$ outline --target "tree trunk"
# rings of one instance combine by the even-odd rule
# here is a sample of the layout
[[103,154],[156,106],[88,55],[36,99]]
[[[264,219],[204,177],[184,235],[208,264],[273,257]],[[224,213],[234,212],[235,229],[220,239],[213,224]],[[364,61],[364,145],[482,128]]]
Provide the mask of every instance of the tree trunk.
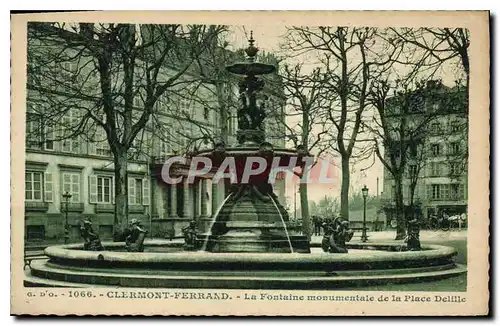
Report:
[[396,232],[396,236],[395,240],[403,240],[406,236],[406,221],[404,211],[404,206],[402,190],[402,176],[395,176],[394,180],[395,182],[395,202],[397,225]]
[[416,184],[412,182],[412,183],[409,188],[409,215],[407,219],[408,220],[412,220],[416,217],[415,215],[415,211],[414,196]]
[[349,192],[350,178],[350,174],[349,157],[342,156],[342,177],[341,192],[340,211],[342,219],[349,220]]
[[128,226],[128,193],[127,188],[128,180],[127,167],[128,163],[127,152],[123,151],[114,155],[115,173],[115,210],[113,231],[113,241],[124,241],[124,232]]
[[302,228],[305,235],[307,235],[307,236],[310,241],[311,233],[311,223],[309,213],[308,198],[307,187],[307,183],[300,183],[299,185],[300,205],[302,221]]
[[226,145],[227,147],[228,139],[228,118],[229,120],[227,109],[226,100],[227,100],[224,96],[224,88],[223,84],[217,82],[216,86],[216,90],[218,101],[219,106],[220,128],[220,135],[221,139]]

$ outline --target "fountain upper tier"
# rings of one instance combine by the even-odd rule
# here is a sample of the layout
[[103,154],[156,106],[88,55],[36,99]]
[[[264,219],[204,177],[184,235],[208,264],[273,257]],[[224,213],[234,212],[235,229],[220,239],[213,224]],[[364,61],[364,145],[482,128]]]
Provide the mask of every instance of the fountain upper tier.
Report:
[[249,47],[245,51],[247,55],[247,62],[239,62],[225,68],[229,71],[229,72],[240,75],[254,76],[274,73],[276,70],[275,66],[267,64],[255,62],[255,58],[258,50],[254,45],[253,33],[251,31],[251,35],[249,41]]

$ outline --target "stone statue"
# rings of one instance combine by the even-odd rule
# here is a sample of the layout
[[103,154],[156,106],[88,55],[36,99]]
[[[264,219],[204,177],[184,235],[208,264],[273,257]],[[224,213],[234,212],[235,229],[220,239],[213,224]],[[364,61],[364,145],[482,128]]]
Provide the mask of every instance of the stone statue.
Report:
[[252,129],[260,130],[264,130],[263,122],[265,119],[267,115],[265,110],[266,110],[265,106],[267,98],[267,95],[264,100],[261,104],[260,107],[256,107],[255,112],[252,118]]
[[342,221],[339,217],[331,221],[324,222],[322,226],[324,230],[324,234],[322,242],[322,248],[324,252],[335,253],[347,253],[348,251],[345,243],[352,239],[354,232],[348,228],[349,222],[347,221]]
[[243,130],[245,129],[249,129],[250,127],[250,120],[247,102],[246,85],[246,83],[247,82],[243,81],[239,83],[239,95],[241,103],[240,107],[239,107],[237,116],[238,120],[238,128]]
[[100,251],[104,249],[102,245],[98,235],[93,231],[91,222],[88,218],[87,219],[83,221],[83,223],[80,228],[80,233],[82,237],[84,240],[84,250],[95,251]]
[[352,238],[354,234],[353,230],[349,229],[349,222],[345,220],[342,220],[338,225],[334,236],[335,240],[336,243],[342,248],[346,248],[346,242],[349,242]]
[[419,237],[420,226],[418,220],[414,219],[409,221],[408,220],[407,227],[407,239],[406,237],[407,250],[412,251],[417,251],[421,250],[421,247]]
[[188,226],[182,229],[182,232],[184,236],[186,250],[187,249],[193,250],[196,249],[196,236],[197,234],[196,223],[195,221],[191,221]]
[[240,130],[250,129],[255,130],[262,130],[262,123],[265,118],[265,107],[258,108],[257,104],[256,93],[263,89],[264,85],[264,81],[252,75],[248,75],[244,80],[239,83],[239,90],[241,105],[238,111],[238,126]]
[[144,247],[143,243],[147,234],[147,231],[143,229],[141,221],[136,219],[131,219],[130,226],[128,231],[128,235],[125,240],[127,251],[132,252],[144,252]]

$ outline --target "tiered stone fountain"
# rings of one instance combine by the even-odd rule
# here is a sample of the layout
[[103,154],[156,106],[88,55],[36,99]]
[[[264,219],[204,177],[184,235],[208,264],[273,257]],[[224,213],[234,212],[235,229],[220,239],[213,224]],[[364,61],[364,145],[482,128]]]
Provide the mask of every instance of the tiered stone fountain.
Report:
[[[215,150],[200,152],[199,156],[209,157],[215,166],[220,165],[222,161],[229,158],[234,160],[236,169],[235,174],[237,182],[232,187],[231,191],[216,214],[207,234],[200,234],[198,238],[199,246],[204,250],[212,252],[293,252],[310,253],[309,244],[307,237],[299,234],[288,226],[289,219],[288,214],[274,193],[272,184],[269,180],[273,158],[280,158],[280,166],[288,165],[290,158],[295,157],[298,167],[301,163],[303,153],[282,148],[274,149],[270,143],[266,142],[265,132],[263,124],[266,116],[264,102],[258,103],[258,93],[264,86],[264,82],[259,76],[275,72],[275,66],[256,62],[255,57],[258,51],[251,35],[249,47],[245,51],[247,55],[247,61],[234,64],[225,68],[230,72],[245,77],[239,84],[240,109],[238,111],[238,118],[237,145],[228,148],[222,143],[218,144]],[[257,157],[265,160],[267,169],[256,175],[252,175],[247,182],[241,183],[244,169],[252,166],[246,162],[250,157]]]

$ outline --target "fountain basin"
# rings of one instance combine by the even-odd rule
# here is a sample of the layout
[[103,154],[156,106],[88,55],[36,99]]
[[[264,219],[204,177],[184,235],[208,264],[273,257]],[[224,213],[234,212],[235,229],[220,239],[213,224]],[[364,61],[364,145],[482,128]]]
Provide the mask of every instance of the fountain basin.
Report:
[[124,243],[104,243],[106,251],[98,252],[83,251],[81,245],[65,245],[49,247],[45,250],[48,260],[33,261],[32,268],[25,281],[25,286],[51,286],[84,287],[106,286],[171,288],[275,289],[328,289],[347,288],[371,284],[401,283],[432,280],[455,276],[466,272],[465,267],[452,262],[456,252],[453,248],[434,245],[423,245],[423,251],[398,251],[400,244],[348,244],[349,254],[332,254],[324,253],[318,248],[314,248],[311,254],[292,253],[229,253],[185,252],[178,245],[174,246],[169,242],[156,241],[145,243],[145,253],[132,253],[124,252]]

